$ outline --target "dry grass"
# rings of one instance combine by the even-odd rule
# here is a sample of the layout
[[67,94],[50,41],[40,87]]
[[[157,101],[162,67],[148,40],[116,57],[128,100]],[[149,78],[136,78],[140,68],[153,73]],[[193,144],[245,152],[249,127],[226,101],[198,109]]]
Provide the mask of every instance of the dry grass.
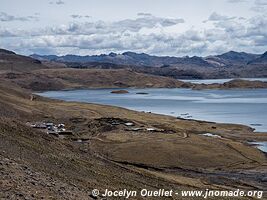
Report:
[[[84,196],[91,188],[108,189],[126,188],[138,190],[145,187],[153,189],[160,188],[186,189],[199,188],[231,188],[262,189],[267,185],[259,180],[266,172],[266,156],[255,148],[245,145],[240,141],[245,141],[245,137],[258,138],[248,127],[240,125],[220,124],[205,122],[182,120],[167,116],[136,112],[116,107],[71,102],[57,101],[40,97],[36,97],[34,101],[30,101],[30,93],[16,86],[2,81],[0,87],[0,104],[5,110],[1,108],[0,138],[1,155],[10,158],[50,177],[62,182],[66,183],[65,192],[74,194],[78,187]],[[76,133],[72,138],[60,139],[29,128],[24,125],[26,121],[38,121],[49,120],[56,122],[64,122]],[[96,120],[103,117],[117,118],[134,122],[136,126],[151,127],[171,130],[171,133],[158,133],[145,131],[137,132],[125,131],[126,127],[122,125],[109,129],[107,122],[101,124]],[[220,134],[224,139],[206,138],[198,133],[215,132]],[[71,139],[82,137],[89,139],[88,143],[77,143]],[[83,118],[82,122],[73,122],[73,118]],[[21,187],[22,193],[27,196],[25,187]],[[13,187],[7,194],[17,192]],[[22,183],[24,179],[17,179],[18,184]],[[266,135],[261,135],[261,139],[266,139]],[[7,109],[12,114],[6,114]],[[71,185],[75,185],[74,189]]]

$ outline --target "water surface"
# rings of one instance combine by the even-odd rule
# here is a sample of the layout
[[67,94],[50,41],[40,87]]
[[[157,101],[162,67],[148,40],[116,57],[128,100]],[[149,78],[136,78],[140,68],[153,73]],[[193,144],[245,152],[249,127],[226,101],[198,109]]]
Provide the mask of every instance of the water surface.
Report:
[[[86,102],[109,105],[118,106],[134,110],[150,112],[175,116],[176,117],[182,117],[188,119],[194,119],[218,122],[227,123],[244,124],[252,127],[256,129],[256,131],[267,132],[267,89],[245,89],[223,90],[200,90],[182,89],[178,88],[172,89],[162,88],[160,89],[126,89],[130,92],[127,94],[113,94],[109,93],[114,89],[98,89],[84,90],[62,91],[52,91],[41,93],[42,96],[69,101],[73,101]],[[140,92],[149,93],[147,94],[135,94]]]
[[267,142],[252,142],[249,144],[256,145],[257,148],[266,153],[267,153]]

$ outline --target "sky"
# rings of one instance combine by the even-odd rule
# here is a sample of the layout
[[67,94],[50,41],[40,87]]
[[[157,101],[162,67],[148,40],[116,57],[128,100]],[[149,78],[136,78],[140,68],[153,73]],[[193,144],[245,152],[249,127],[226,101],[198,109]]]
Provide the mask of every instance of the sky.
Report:
[[120,53],[127,51],[133,51],[139,53],[146,53],[154,55],[183,56],[203,56],[220,54],[231,50],[262,54],[267,50],[267,0],[133,0],[37,0],[0,0],[0,48],[8,49],[24,55],[29,55],[34,53],[44,55],[51,54],[64,55],[68,54],[85,55],[107,54],[111,52]]

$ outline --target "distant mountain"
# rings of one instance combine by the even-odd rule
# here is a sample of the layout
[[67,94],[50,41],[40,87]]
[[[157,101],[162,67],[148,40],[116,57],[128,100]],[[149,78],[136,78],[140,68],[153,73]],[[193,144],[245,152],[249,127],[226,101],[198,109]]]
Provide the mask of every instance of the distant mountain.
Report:
[[245,65],[261,56],[257,54],[253,54],[242,52],[240,52],[230,51],[223,54],[214,56],[207,56],[205,60],[210,63],[219,66],[224,66],[241,65]]
[[229,52],[216,56],[230,62],[231,63],[241,63],[245,64],[259,57],[259,55],[255,54],[251,54],[243,52],[241,52],[229,51]]
[[192,57],[182,57],[160,56],[153,56],[148,54],[131,52],[130,51],[119,54],[113,53],[107,54],[95,55],[89,56],[67,55],[63,56],[49,55],[40,55],[34,54],[30,56],[34,58],[41,60],[47,60],[59,62],[84,63],[94,62],[105,63],[110,63],[122,65],[148,66],[156,67],[167,66],[186,66],[193,67],[191,66],[208,67],[221,67],[237,65],[243,65],[252,62],[257,59],[259,59],[261,55],[241,52],[230,51],[220,55],[201,57],[194,56]]
[[213,66],[202,58],[194,56],[194,57],[181,57],[159,56],[152,56],[148,54],[143,53],[125,52],[126,53],[118,54],[114,53],[97,55],[87,56],[67,55],[63,56],[47,55],[40,55],[34,54],[30,56],[34,58],[41,60],[47,60],[61,62],[70,62],[87,63],[91,62],[110,63],[122,65],[127,65],[148,66],[159,67],[165,65],[183,64],[184,65],[194,65],[210,67]]
[[33,54],[29,57],[35,58],[33,59],[37,59],[41,61],[44,60],[48,60],[52,61],[53,60],[57,60],[58,56],[54,55],[43,55]]
[[45,55],[46,56],[34,54],[30,57],[19,55],[11,51],[0,49],[0,71],[29,72],[35,70],[53,68],[53,69],[65,67],[72,68],[83,68],[104,70],[107,69],[126,69],[133,72],[143,73],[171,77],[178,79],[196,79],[219,78],[234,78],[249,77],[253,78],[260,77],[267,77],[267,52],[261,55],[251,54],[240,52],[235,52],[231,51],[224,54],[204,57],[196,57],[198,56],[188,57],[154,56],[143,53],[127,52],[120,54],[113,53],[89,56],[65,55],[67,56]]
[[249,62],[249,64],[266,64],[267,66],[267,51],[259,57]]

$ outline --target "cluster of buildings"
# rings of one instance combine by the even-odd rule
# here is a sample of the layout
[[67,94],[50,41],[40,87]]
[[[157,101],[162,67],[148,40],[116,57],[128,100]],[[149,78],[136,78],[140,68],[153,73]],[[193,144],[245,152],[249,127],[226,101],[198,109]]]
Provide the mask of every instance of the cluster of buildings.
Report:
[[47,133],[48,134],[57,135],[55,136],[62,135],[71,135],[72,133],[72,131],[66,130],[65,125],[64,123],[55,124],[51,122],[39,122],[33,123],[27,122],[26,124],[31,127],[33,128],[40,129]]

